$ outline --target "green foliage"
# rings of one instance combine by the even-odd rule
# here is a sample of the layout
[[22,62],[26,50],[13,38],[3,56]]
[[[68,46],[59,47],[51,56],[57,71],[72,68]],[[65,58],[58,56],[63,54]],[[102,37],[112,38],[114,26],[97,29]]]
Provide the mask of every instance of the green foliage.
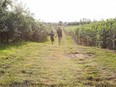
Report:
[[116,49],[116,19],[109,19],[105,21],[103,21],[93,22],[93,23],[81,25],[77,26],[76,29],[71,30],[70,32],[71,34],[78,44],[90,46],[96,46],[104,48],[112,49]]
[[[32,13],[23,7],[22,3],[14,3],[10,11],[7,7],[7,6],[12,4],[13,2],[10,0],[1,0],[0,3],[0,7],[1,5],[0,10],[0,43],[5,43],[16,42],[21,40],[30,41],[45,41],[47,37],[47,33],[49,29],[49,24],[43,23],[34,19]],[[5,6],[1,6],[4,4],[5,4]]]

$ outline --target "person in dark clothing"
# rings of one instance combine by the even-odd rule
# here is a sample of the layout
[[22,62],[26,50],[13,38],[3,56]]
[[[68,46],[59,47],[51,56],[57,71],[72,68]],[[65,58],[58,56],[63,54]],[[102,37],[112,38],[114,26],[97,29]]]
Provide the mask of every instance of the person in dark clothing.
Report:
[[52,30],[50,33],[50,38],[52,45],[54,41],[54,32]]
[[61,44],[62,34],[62,29],[59,27],[57,31],[58,38],[59,44],[60,45]]

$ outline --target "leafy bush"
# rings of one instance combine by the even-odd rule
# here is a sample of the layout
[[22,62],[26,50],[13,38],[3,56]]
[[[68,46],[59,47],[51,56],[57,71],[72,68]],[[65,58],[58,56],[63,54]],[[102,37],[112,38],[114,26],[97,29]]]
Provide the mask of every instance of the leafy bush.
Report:
[[102,20],[104,21],[93,22],[93,23],[81,25],[77,26],[77,28],[71,31],[71,34],[77,43],[81,45],[93,46],[97,46],[99,47],[111,49],[116,49],[116,19],[107,19],[106,21]]

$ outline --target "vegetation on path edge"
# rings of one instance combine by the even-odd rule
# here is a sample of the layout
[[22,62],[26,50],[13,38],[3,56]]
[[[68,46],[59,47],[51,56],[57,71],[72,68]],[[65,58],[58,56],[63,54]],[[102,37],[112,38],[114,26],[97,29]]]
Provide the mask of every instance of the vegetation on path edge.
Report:
[[54,44],[50,44],[50,41],[42,43],[28,42],[23,43],[19,44],[6,46],[2,46],[2,49],[0,49],[0,87],[115,87],[116,85],[116,59],[116,55],[115,53],[111,51],[93,47],[88,47],[76,45],[72,40],[70,36],[64,36],[62,42],[62,43],[59,47],[57,40],[56,40]]

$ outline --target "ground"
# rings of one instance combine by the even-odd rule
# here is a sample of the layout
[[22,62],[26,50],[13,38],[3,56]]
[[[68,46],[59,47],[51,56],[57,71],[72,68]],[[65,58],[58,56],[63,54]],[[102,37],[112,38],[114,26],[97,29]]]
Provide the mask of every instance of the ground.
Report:
[[80,46],[76,44],[75,43],[70,36],[65,36],[64,34],[61,45],[58,45],[58,42],[56,37],[55,40],[54,44],[51,44],[50,41],[49,41],[42,43],[30,42],[26,42],[22,44],[15,45],[11,45],[6,47],[3,47],[0,51],[0,87],[116,87],[116,64],[115,66],[116,60],[116,55],[114,51],[106,50],[100,48]]

